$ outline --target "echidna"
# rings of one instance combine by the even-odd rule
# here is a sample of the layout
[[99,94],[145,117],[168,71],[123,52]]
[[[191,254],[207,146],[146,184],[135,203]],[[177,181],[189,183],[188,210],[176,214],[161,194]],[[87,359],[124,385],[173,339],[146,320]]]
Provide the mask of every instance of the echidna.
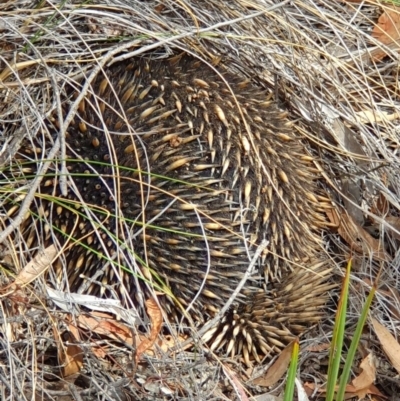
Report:
[[[180,321],[186,308],[194,323],[200,326],[211,319],[224,306],[246,271],[257,247],[264,238],[269,242],[255,269],[231,308],[219,323],[205,334],[204,338],[214,350],[223,350],[230,355],[242,354],[248,363],[251,355],[258,360],[260,354],[268,354],[321,318],[328,288],[326,277],[329,270],[320,258],[320,231],[324,224],[323,207],[316,183],[317,174],[301,140],[292,130],[292,125],[264,92],[238,75],[212,68],[188,56],[176,56],[167,60],[135,59],[112,66],[100,74],[92,84],[92,93],[82,102],[66,136],[69,182],[67,199],[62,196],[57,178],[60,170],[60,160],[55,161],[38,194],[20,231],[28,246],[48,245],[56,240],[63,248],[64,264],[61,260],[53,267],[61,282],[66,274],[71,291],[82,290],[93,295],[105,295],[114,291],[138,304],[141,297],[151,297],[150,287],[169,291],[158,300],[170,318]],[[45,156],[40,145],[36,147],[23,146],[17,158],[24,175],[36,171],[38,161]],[[17,212],[25,179],[20,178],[14,182],[15,192],[3,198],[3,210],[10,220]],[[10,168],[3,171],[9,184]],[[128,271],[136,265],[136,272]],[[15,178],[15,160],[12,169]],[[79,91],[78,83],[73,92]]]

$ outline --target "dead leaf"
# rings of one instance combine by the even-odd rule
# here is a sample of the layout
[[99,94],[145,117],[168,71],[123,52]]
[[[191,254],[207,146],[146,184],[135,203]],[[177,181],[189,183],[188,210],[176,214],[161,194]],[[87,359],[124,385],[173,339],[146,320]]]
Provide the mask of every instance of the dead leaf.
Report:
[[[371,208],[371,212],[379,216],[386,216],[389,211],[390,204],[385,195],[383,192],[381,192],[374,203]],[[383,178],[382,176],[383,181],[386,181],[384,176]]]
[[363,400],[367,398],[366,396],[369,395],[376,395],[383,398],[388,398],[383,394],[373,385],[371,385],[368,389],[364,390],[358,390],[352,385],[347,385],[346,388],[345,393],[346,391],[345,399],[352,399],[356,396],[357,396],[359,400]]
[[236,373],[230,369],[229,369],[227,365],[223,366],[223,367],[225,375],[227,376],[231,384],[234,388],[236,393],[241,401],[249,401],[249,399],[243,386],[243,384],[241,380],[239,380]]
[[332,209],[328,215],[331,222],[335,222],[339,221],[338,232],[341,237],[348,243],[352,250],[361,253],[367,252],[371,254],[374,260],[382,261],[382,260],[386,261],[391,259],[390,257],[383,248],[383,246],[379,240],[374,238],[361,226],[352,219],[347,213]]
[[88,315],[81,315],[77,317],[77,323],[81,327],[89,331],[94,332],[98,334],[107,336],[112,339],[116,340],[120,342],[124,342],[130,345],[133,345],[132,331],[129,327],[123,324],[118,322],[110,315],[103,313],[95,313],[95,312]]
[[[356,397],[361,400],[361,399],[365,399],[367,395],[377,395],[386,398],[373,384],[376,378],[376,368],[374,363],[372,354],[370,353],[361,361],[360,367],[362,370],[361,374],[354,379],[351,384],[346,385],[345,394],[346,392],[345,399],[347,400]],[[303,388],[314,391],[316,387],[314,383],[305,383]],[[325,393],[327,389],[318,388],[318,393]],[[310,394],[309,390],[307,393]]]
[[58,253],[55,246],[53,245],[47,247],[43,252],[39,252],[32,261],[27,264],[16,277],[14,282],[11,286],[11,288],[21,287],[28,284],[33,281],[45,271],[51,264],[54,260]]
[[[372,37],[376,39],[382,43],[389,46],[393,50],[398,52],[400,48],[400,7],[392,5],[389,7],[385,7],[383,12],[379,18],[377,23],[374,27],[372,33]],[[371,55],[372,55],[374,61],[380,61],[388,53],[383,49],[379,48],[379,49],[373,51]]]
[[308,395],[306,390],[301,382],[296,376],[295,381],[297,392],[297,397],[298,401],[309,401]]
[[76,374],[79,373],[83,365],[83,352],[82,348],[78,345],[70,343],[71,342],[80,342],[80,336],[79,331],[75,325],[69,323],[68,327],[69,331],[69,343],[68,343],[65,356],[66,356],[64,363],[65,365],[63,369],[63,377],[67,378]]
[[326,350],[330,348],[330,344],[328,343],[324,343],[326,344],[321,344],[313,346],[307,346],[304,350],[304,352],[321,352]]
[[72,380],[81,369],[83,365],[83,352],[80,346],[73,343],[79,341],[79,333],[75,326],[68,324],[69,330],[69,339],[68,344],[65,344],[62,339],[57,328],[55,326],[53,332],[58,347],[57,351],[59,363],[63,366],[62,370],[63,376],[66,379]]
[[[68,329],[70,333],[70,336],[72,336],[75,342],[76,341],[80,341],[81,339],[79,332],[79,331],[76,325],[72,324],[73,323],[68,323]],[[70,321],[71,322],[71,319],[67,319]]]
[[369,393],[369,390],[373,384],[376,378],[376,369],[371,352],[368,356],[361,361],[360,367],[362,370],[361,374],[354,379],[353,378],[352,384],[358,397],[363,398]]
[[73,376],[80,372],[83,365],[83,351],[81,347],[77,345],[73,344],[68,344],[66,347],[66,352],[62,355],[65,357],[60,359],[63,364],[63,377],[66,378]]
[[252,384],[267,387],[271,386],[278,382],[283,376],[287,371],[290,362],[293,349],[294,342],[291,342],[280,354],[276,360],[268,369],[264,375],[255,379],[251,381]]
[[[107,355],[107,353],[103,346],[98,347],[94,344],[91,344],[93,353],[98,357],[96,358],[102,358],[104,359]],[[80,336],[78,328],[74,325],[75,324],[70,323],[68,324],[68,328],[70,332],[76,340],[80,341]]]
[[148,349],[152,347],[156,340],[161,330],[163,319],[161,311],[155,300],[151,298],[145,301],[147,313],[150,319],[151,323],[151,330],[149,338],[144,339],[137,347],[135,359],[136,363],[138,363],[143,353]]
[[106,358],[107,354],[106,349],[105,351],[104,347],[98,346],[94,346],[93,345],[92,350],[94,354],[97,358],[102,359]]
[[51,245],[42,252],[40,252],[21,270],[12,283],[1,288],[1,296],[10,296],[17,303],[21,304],[28,301],[27,295],[23,288],[33,281],[38,277],[45,272],[57,256],[57,251],[54,245]]
[[[152,331],[149,339],[142,335],[135,336],[131,329],[126,325],[115,320],[112,315],[100,312],[93,312],[88,315],[81,315],[77,318],[76,322],[82,329],[108,337],[117,341],[131,345],[138,344],[138,348],[141,354],[145,353],[147,354],[154,355],[153,345],[161,329],[162,321],[162,315],[158,308],[150,306],[146,303],[149,316],[152,323]],[[181,342],[185,342],[187,338],[184,335],[177,338],[170,336],[164,336],[156,345],[166,352],[175,347]],[[106,354],[105,350],[95,347],[94,352],[100,357],[104,357]],[[186,349],[192,345],[187,344]]]
[[[310,382],[306,382],[304,385],[304,388],[308,396],[315,393],[315,390],[321,395],[326,393],[326,389],[320,386]],[[357,389],[353,385],[347,384],[345,390],[345,400],[352,399],[356,396],[358,396]],[[367,395],[376,395],[383,398],[388,398],[380,392],[374,385],[371,385],[365,393]],[[336,386],[334,391],[338,391],[338,386]],[[364,397],[361,399],[365,399],[365,395]]]
[[171,349],[175,348],[181,350],[187,350],[192,347],[192,344],[187,344],[184,346],[180,344],[184,344],[188,337],[188,336],[181,333],[180,334],[176,336],[168,335],[163,336],[157,343],[158,347],[165,352],[169,352]]
[[398,373],[400,374],[400,346],[399,344],[389,330],[378,322],[375,318],[371,318],[372,323],[376,334],[380,342],[385,353]]

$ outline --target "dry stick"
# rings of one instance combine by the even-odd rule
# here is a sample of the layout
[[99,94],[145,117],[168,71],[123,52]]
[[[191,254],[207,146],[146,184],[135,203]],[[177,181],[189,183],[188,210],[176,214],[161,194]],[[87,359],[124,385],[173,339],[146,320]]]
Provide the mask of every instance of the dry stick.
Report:
[[61,99],[59,90],[53,69],[50,73],[51,83],[54,94],[56,101],[57,115],[59,123],[59,136],[61,152],[61,173],[59,177],[59,182],[61,194],[66,197],[68,193],[67,181],[67,177],[68,171],[66,165],[66,144],[65,135],[64,122],[62,112],[61,103]]
[[[229,309],[239,293],[242,289],[252,272],[257,261],[262,253],[269,243],[270,242],[264,239],[257,248],[255,253],[246,271],[241,280],[232,294],[222,309],[218,312],[216,316],[205,324],[196,334],[200,339],[207,331],[215,326],[217,322],[221,320],[221,319]],[[189,339],[183,343],[176,346],[172,348],[172,352],[176,351],[184,347],[193,341]]]
[[19,149],[20,145],[24,138],[26,131],[25,127],[21,126],[22,127],[18,128],[12,137],[7,138],[5,142],[0,151],[0,166],[4,165],[8,159],[12,159]]

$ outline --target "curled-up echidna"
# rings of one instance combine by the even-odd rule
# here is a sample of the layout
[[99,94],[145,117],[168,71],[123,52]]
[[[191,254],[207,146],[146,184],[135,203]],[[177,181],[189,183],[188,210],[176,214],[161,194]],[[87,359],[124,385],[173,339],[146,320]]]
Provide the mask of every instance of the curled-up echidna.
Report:
[[[140,299],[151,297],[151,288],[165,291],[158,300],[170,319],[180,321],[186,308],[192,320],[199,327],[212,319],[227,302],[246,271],[258,245],[266,239],[267,245],[250,277],[226,315],[202,337],[215,350],[223,351],[230,355],[242,354],[246,362],[272,352],[320,318],[330,285],[325,282],[329,270],[320,258],[320,231],[324,225],[323,202],[316,185],[317,174],[311,159],[286,117],[267,97],[264,92],[239,76],[226,72],[221,73],[197,60],[183,55],[164,60],[135,59],[112,66],[101,73],[92,84],[92,90],[82,103],[66,135],[68,180],[68,196],[62,196],[58,179],[62,161],[54,160],[19,231],[28,247],[46,246],[55,241],[63,248],[63,257],[55,263],[53,270],[60,280],[67,276],[70,290],[105,296],[113,291],[139,305]],[[10,170],[14,177],[14,192],[3,195],[2,206],[6,222],[17,214],[28,174],[35,173],[39,159],[47,157],[42,143],[35,147],[23,146],[11,167],[4,168],[3,175],[10,186]],[[70,99],[80,90],[77,83],[69,93]],[[22,172],[17,180],[17,168]]]

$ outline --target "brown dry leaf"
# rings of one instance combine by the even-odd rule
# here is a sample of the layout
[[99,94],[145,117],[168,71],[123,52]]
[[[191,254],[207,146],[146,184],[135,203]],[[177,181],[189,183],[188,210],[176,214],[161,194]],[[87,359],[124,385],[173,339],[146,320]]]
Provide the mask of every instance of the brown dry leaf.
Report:
[[371,212],[379,216],[386,216],[389,211],[389,203],[385,195],[381,192],[374,203],[375,203],[371,208]]
[[[80,341],[81,339],[78,328],[73,324],[69,323],[68,324],[68,329],[70,333],[73,337],[75,341]],[[70,321],[72,320],[70,319],[69,319]]]
[[20,287],[28,284],[33,281],[47,269],[51,264],[57,255],[57,251],[55,246],[51,245],[35,256],[33,260],[28,263],[19,273],[11,287],[12,288]]
[[303,387],[308,397],[310,397],[314,394],[315,390],[315,383],[304,382]]
[[326,350],[330,348],[330,344],[328,343],[324,343],[326,344],[321,344],[313,346],[307,346],[304,350],[304,352],[321,352]]
[[357,396],[359,400],[363,400],[367,399],[366,395],[376,395],[382,398],[388,398],[380,392],[372,383],[368,389],[362,389],[358,390],[352,385],[347,385],[346,388],[346,393],[345,398],[346,400],[350,399],[354,399],[355,396]]
[[316,390],[319,393],[317,394],[322,394],[326,393],[326,389],[322,387],[319,385],[317,385],[313,382],[305,382],[303,386],[308,396],[310,396],[315,393]]
[[287,371],[291,358],[293,347],[294,342],[291,342],[281,353],[274,363],[270,366],[264,375],[255,379],[251,381],[252,384],[262,386],[268,387],[273,385],[279,381]]
[[184,346],[180,346],[187,340],[188,336],[180,334],[178,336],[166,335],[161,337],[163,338],[156,342],[158,346],[158,347],[165,352],[169,352],[171,349],[176,348],[180,350],[186,350],[192,347],[192,344],[188,344]]
[[340,222],[338,229],[339,235],[348,243],[352,250],[360,253],[369,252],[375,260],[382,261],[382,260],[386,261],[391,259],[389,255],[385,251],[380,241],[374,238],[357,223],[347,214],[343,211],[340,215],[338,211],[331,212],[333,213],[337,213],[336,217]]
[[135,359],[136,363],[138,363],[140,359],[142,354],[148,349],[152,347],[156,340],[161,330],[163,319],[161,311],[158,306],[156,302],[152,297],[145,302],[147,312],[151,322],[151,328],[150,337],[143,340],[137,347]]
[[92,349],[93,353],[97,358],[102,359],[106,358],[107,354],[106,350],[103,347],[99,346],[93,346]]
[[[79,373],[83,365],[83,351],[79,345],[73,344],[68,344],[65,349],[65,353],[62,354],[61,361],[64,365],[63,370],[63,377],[67,378]],[[80,337],[79,332],[75,326],[69,323],[68,327],[70,332],[70,341],[78,341]]]
[[393,336],[388,329],[382,325],[375,319],[371,318],[372,323],[376,334],[380,342],[385,353],[398,373],[400,374],[400,345]]
[[[360,367],[362,370],[361,374],[355,378],[352,382],[352,384],[346,385],[346,394],[345,399],[351,399],[357,396],[359,400],[365,399],[367,395],[377,395],[386,398],[373,384],[376,378],[376,368],[374,364],[372,354],[368,354],[367,357],[362,360]],[[314,383],[305,383],[304,387],[310,394],[309,390],[314,391],[316,387]],[[322,388],[318,388],[318,393],[325,393],[326,390]]]
[[14,301],[21,305],[27,297],[26,292],[24,292],[23,287],[29,284],[46,271],[56,257],[58,252],[53,244],[43,251],[38,253],[19,273],[16,277],[14,281],[10,284],[1,288],[2,296],[10,296],[11,293]]
[[[366,399],[366,395],[376,395],[382,398],[388,398],[380,392],[375,386],[371,384],[369,388],[365,390],[358,390],[352,385],[346,385],[345,394],[345,400],[354,399],[354,397],[358,397],[360,401]],[[309,397],[310,396],[315,393],[315,389],[319,393],[317,394],[322,395],[326,393],[326,389],[319,386],[314,383],[306,382],[303,387]],[[334,391],[338,391],[338,386],[336,386]]]
[[[400,7],[395,6],[391,4],[390,8],[385,6],[383,14],[379,18],[377,23],[374,27],[372,33],[372,37],[378,40],[382,43],[388,46],[395,51],[400,51]],[[373,59],[376,61],[380,61],[384,57],[386,56],[386,52],[382,49],[378,49],[372,52]]]
[[369,390],[373,384],[376,378],[376,369],[371,352],[361,361],[360,367],[362,370],[361,374],[355,378],[352,382],[355,392],[359,398],[364,398],[368,393],[369,395]]
[[129,345],[133,345],[133,341],[131,329],[127,326],[114,320],[111,315],[108,315],[104,313],[98,313],[94,312],[89,315],[80,315],[77,319],[77,324],[81,327],[87,330],[92,331],[98,334],[105,335],[115,340],[129,344]]
[[[58,346],[57,352],[58,358],[60,365],[63,365],[62,372],[65,379],[69,381],[73,380],[80,371],[83,365],[83,351],[79,346],[75,344],[71,344],[65,345],[60,335],[57,327],[54,327],[53,334],[55,339]],[[71,342],[77,341],[80,337],[79,338],[79,333],[75,326],[68,324],[69,330],[69,337]]]
[[229,369],[227,365],[224,365],[223,368],[225,374],[235,390],[235,393],[239,395],[238,396],[240,401],[249,401],[249,399],[243,386],[243,384],[241,380],[239,380],[236,373],[230,369]]
[[78,345],[72,344],[68,344],[65,349],[65,353],[60,353],[62,356],[60,361],[63,365],[63,377],[66,378],[73,376],[80,372],[83,365],[83,350]]
[[[89,315],[80,315],[77,319],[77,324],[84,329],[98,334],[107,336],[113,339],[130,345],[139,344],[138,348],[142,354],[144,353],[152,355],[154,350],[149,348],[153,346],[154,341],[149,341],[144,335],[133,336],[134,334],[128,326],[115,320],[112,315],[100,312],[93,312]],[[158,308],[152,309],[146,304],[148,312],[152,322],[152,332],[150,335],[156,338],[161,328],[162,320],[162,315]],[[177,345],[177,340],[168,336],[161,341],[157,341],[157,345],[166,352]],[[107,354],[102,348],[95,348],[94,351],[99,357],[103,357]],[[187,339],[183,336],[178,338],[178,340],[183,342]]]

